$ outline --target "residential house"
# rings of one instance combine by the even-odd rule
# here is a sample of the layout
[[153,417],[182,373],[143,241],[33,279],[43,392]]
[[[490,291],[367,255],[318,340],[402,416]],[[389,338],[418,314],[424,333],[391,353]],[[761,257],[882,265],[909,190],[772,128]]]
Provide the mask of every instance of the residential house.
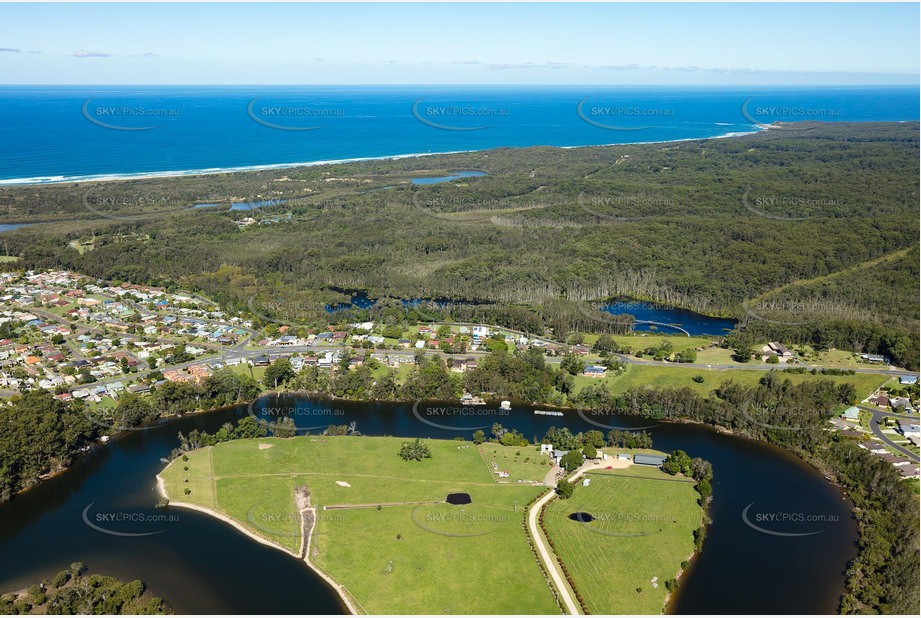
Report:
[[907,458],[902,456],[898,456],[886,453],[879,456],[882,460],[896,467],[905,466],[909,465],[913,462]]
[[597,365],[587,365],[584,370],[583,373],[584,376],[596,378],[601,378],[605,377],[607,369],[603,366]]
[[870,452],[876,454],[884,454],[888,452],[886,448],[879,442],[870,441],[866,441],[858,444],[859,447],[869,451]]
[[887,394],[881,394],[870,398],[869,401],[874,404],[881,407],[889,408],[889,398]]
[[859,420],[859,415],[860,409],[854,406],[851,406],[844,411],[840,417],[846,420],[857,421]]
[[781,343],[775,341],[769,343],[768,346],[773,354],[776,354],[780,359],[785,360],[789,360],[794,358],[793,353]]

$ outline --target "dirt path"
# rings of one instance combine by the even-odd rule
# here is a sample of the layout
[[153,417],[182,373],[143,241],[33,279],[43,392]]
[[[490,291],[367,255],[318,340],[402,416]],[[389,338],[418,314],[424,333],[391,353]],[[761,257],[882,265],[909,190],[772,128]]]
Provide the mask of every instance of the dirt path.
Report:
[[325,505],[324,510],[339,510],[346,509],[369,508],[401,506],[410,506],[425,505],[444,504],[444,501],[425,501],[421,502],[396,502],[390,503],[384,502],[378,503],[356,504]]
[[[299,488],[295,493],[295,502],[301,514],[302,528],[302,537],[300,550],[296,553],[251,531],[237,521],[215,509],[209,508],[194,504],[169,500],[169,506],[194,510],[209,515],[226,523],[258,543],[271,547],[290,555],[303,560],[308,567],[327,582],[336,592],[348,610],[351,615],[367,614],[354,597],[349,593],[345,587],[337,582],[322,569],[310,560],[310,544],[316,520],[316,509],[310,506],[309,493],[305,488]],[[158,491],[165,499],[170,500],[163,480],[158,474],[156,478]]]
[[551,487],[555,487],[558,479],[558,476],[561,471],[561,469],[558,465],[554,465],[546,474],[543,482],[545,486]]

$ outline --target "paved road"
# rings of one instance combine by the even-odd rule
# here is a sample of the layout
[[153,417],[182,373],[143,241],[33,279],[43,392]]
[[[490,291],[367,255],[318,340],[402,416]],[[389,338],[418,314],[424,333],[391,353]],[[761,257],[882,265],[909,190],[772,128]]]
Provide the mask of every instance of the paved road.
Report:
[[[547,548],[540,535],[539,527],[537,523],[540,511],[555,495],[555,489],[551,489],[548,493],[541,497],[531,508],[528,514],[528,527],[542,561],[560,593],[563,602],[570,615],[577,615],[581,613],[579,606],[575,603],[559,571],[557,561],[551,551]],[[570,482],[574,482],[589,470],[605,468],[610,462],[601,460],[586,462],[571,476],[566,479]]]
[[893,417],[903,420],[910,420],[916,423],[919,421],[918,417],[914,416],[882,411],[863,406],[857,406],[861,409],[871,412],[873,416],[870,421],[870,427],[875,436],[892,448],[896,450],[918,464],[920,458],[917,454],[893,441],[882,429],[880,422],[884,417]]
[[[676,367],[716,370],[782,370],[789,367],[783,365],[773,364],[738,363],[732,364],[675,363],[677,362],[645,360],[622,354],[614,354],[618,359],[626,363],[631,364]],[[856,373],[867,374],[876,374],[895,377],[906,376],[918,377],[918,373],[913,373],[908,371],[889,368],[860,367],[851,369]],[[810,366],[798,364],[788,368],[822,369],[822,366]]]
[[573,599],[561,574],[555,557],[541,538],[538,523],[538,518],[540,511],[554,496],[555,490],[551,489],[532,506],[528,514],[528,527],[542,562],[560,594],[560,598],[566,610],[569,615],[579,615],[580,611]]

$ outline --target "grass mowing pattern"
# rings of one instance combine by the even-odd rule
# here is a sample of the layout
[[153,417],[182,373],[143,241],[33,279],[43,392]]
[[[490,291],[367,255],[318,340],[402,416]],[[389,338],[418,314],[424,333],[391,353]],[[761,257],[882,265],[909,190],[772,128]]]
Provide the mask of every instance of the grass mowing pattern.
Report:
[[[625,470],[591,472],[585,477],[592,480],[589,487],[578,486],[570,500],[554,500],[548,505],[545,516],[545,526],[559,556],[566,565],[590,612],[597,614],[657,614],[662,612],[666,595],[665,582],[677,574],[681,562],[693,552],[693,532],[701,523],[702,511],[697,502],[698,495],[691,482],[681,481],[653,468],[633,468]],[[590,513],[596,519],[588,523],[569,519],[571,513]],[[649,581],[658,576],[658,588],[654,588]]]

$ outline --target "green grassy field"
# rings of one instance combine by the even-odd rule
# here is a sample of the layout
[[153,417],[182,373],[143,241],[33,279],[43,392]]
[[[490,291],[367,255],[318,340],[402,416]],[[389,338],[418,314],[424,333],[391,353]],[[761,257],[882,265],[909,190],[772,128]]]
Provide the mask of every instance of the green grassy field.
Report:
[[712,364],[725,365],[736,364],[736,361],[732,358],[733,350],[715,346],[698,352],[697,358],[696,362],[700,364]]
[[[697,337],[689,337],[682,335],[670,335],[652,333],[648,334],[618,335],[612,335],[612,339],[622,347],[628,346],[635,351],[651,347],[657,347],[663,339],[668,340],[672,345],[673,353],[681,352],[688,349],[703,347],[711,344],[717,338]],[[584,345],[591,347],[598,338],[598,334],[585,334]]]
[[[575,377],[576,391],[581,390],[585,385],[606,382],[613,393],[620,394],[633,387],[689,387],[702,395],[706,395],[725,381],[731,380],[742,385],[755,386],[767,371],[738,369],[726,370],[712,370],[683,367],[679,365],[666,366],[630,364],[620,376],[610,375],[604,378]],[[820,375],[781,373],[782,378],[787,379],[796,384],[809,380],[828,379],[838,383],[850,382],[854,384],[859,398],[863,398],[871,393],[885,381],[886,377],[872,374],[859,374],[843,376],[824,376]],[[699,374],[705,380],[699,384],[692,379]]]
[[493,462],[498,466],[498,470],[508,472],[510,476],[499,481],[515,483],[519,480],[526,481],[542,482],[545,476],[550,470],[549,459],[548,455],[540,455],[539,446],[533,445],[522,447],[505,446],[493,443],[485,443],[476,447],[481,454],[488,469],[493,470]]
[[[299,521],[294,498],[295,487],[305,486],[310,490],[312,506],[319,507],[309,559],[342,584],[367,613],[504,613],[555,614],[559,611],[529,546],[524,529],[525,505],[545,488],[513,483],[499,484],[476,448],[470,442],[427,440],[433,458],[419,462],[405,462],[397,456],[403,439],[360,437],[303,437],[288,439],[239,440],[194,452],[171,463],[161,474],[171,500],[200,505],[228,515],[254,533],[296,552],[300,546]],[[473,504],[452,507],[443,502],[447,493],[469,492]],[[369,505],[365,508],[322,509],[331,505]],[[405,503],[378,509],[377,504]]]
[[[567,566],[590,612],[594,614],[658,614],[662,612],[666,595],[665,582],[677,574],[681,562],[693,553],[693,532],[701,523],[702,513],[692,481],[678,480],[656,469],[636,466],[623,470],[589,472],[590,486],[577,486],[573,497],[567,500],[554,500],[547,506],[544,525],[560,556]],[[595,520],[589,522],[583,515],[574,520],[569,515],[588,512]],[[654,576],[658,578],[656,587],[650,582]]]
[[812,366],[813,365],[846,369],[863,368],[870,368],[883,369],[886,367],[881,363],[873,363],[865,361],[860,358],[860,354],[844,350],[832,349],[821,351],[816,351],[810,346],[801,345],[796,347],[797,353],[801,355],[806,365]]
[[258,367],[254,367],[246,363],[243,363],[229,367],[235,372],[244,375],[252,377],[256,380],[261,383],[264,377],[266,368],[265,366]]

